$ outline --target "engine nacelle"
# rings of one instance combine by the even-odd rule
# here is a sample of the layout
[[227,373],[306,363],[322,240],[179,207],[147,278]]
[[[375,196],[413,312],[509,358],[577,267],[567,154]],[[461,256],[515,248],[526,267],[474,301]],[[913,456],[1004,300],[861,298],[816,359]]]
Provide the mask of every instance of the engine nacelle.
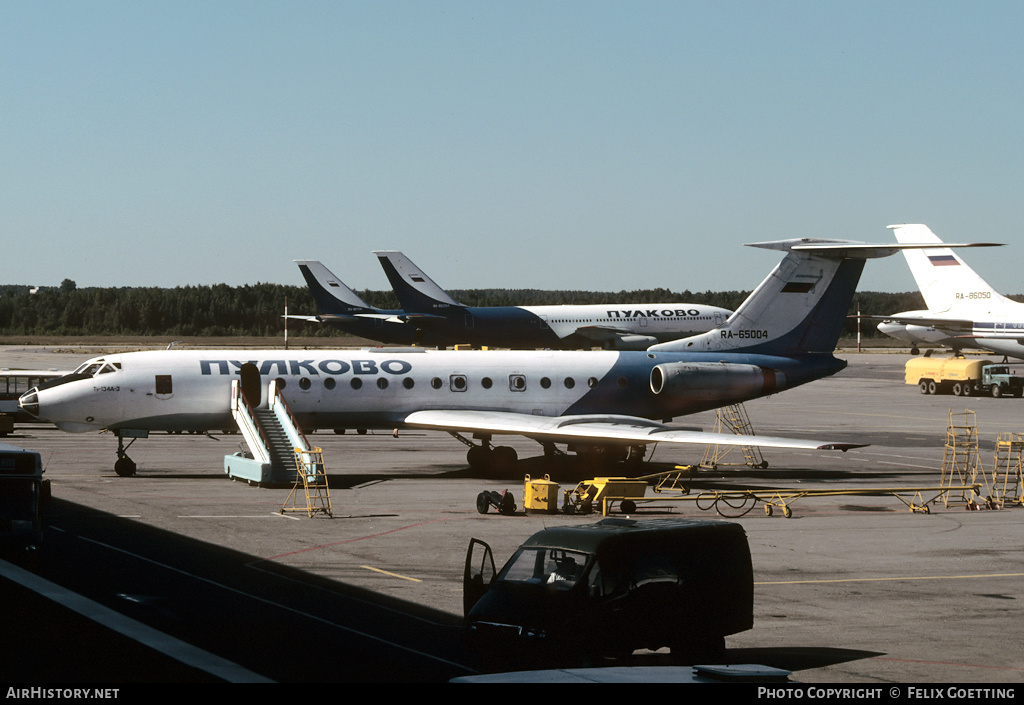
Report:
[[604,343],[604,349],[612,350],[631,351],[639,351],[646,350],[651,346],[656,344],[660,341],[653,336],[635,335],[628,335],[612,339]]
[[769,394],[785,386],[784,373],[768,368],[745,364],[719,363],[691,363],[681,362],[657,365],[652,369],[650,379],[651,390],[656,394],[682,394],[689,398],[714,400],[747,398]]
[[905,330],[911,340],[929,343],[939,343],[950,338],[949,334],[933,328],[935,327],[914,325],[910,324],[905,326]]

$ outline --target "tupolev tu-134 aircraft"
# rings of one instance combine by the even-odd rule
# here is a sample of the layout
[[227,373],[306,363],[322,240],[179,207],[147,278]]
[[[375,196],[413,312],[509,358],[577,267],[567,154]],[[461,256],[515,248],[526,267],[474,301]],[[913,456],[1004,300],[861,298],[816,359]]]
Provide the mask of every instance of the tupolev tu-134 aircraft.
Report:
[[[832,240],[798,239],[752,245],[785,252],[784,258],[721,328],[710,332],[654,346],[645,351],[479,351],[387,349],[302,351],[270,350],[171,350],[124,353],[93,358],[73,373],[25,393],[18,404],[24,410],[69,432],[112,429],[119,437],[118,463],[130,462],[120,446],[121,438],[148,431],[206,431],[231,427],[232,380],[238,379],[253,406],[266,405],[270,383],[277,385],[302,428],[430,429],[449,432],[472,446],[467,457],[472,467],[509,460],[510,447],[493,448],[491,438],[504,434],[527,436],[550,448],[561,442],[576,452],[625,452],[642,457],[647,445],[660,443],[709,444],[844,450],[860,444],[712,433],[669,427],[673,418],[777,393],[839,372],[847,364],[832,355],[866,259],[887,256],[905,248],[929,248],[931,244],[873,245]],[[473,444],[459,434],[471,434],[480,444]]]

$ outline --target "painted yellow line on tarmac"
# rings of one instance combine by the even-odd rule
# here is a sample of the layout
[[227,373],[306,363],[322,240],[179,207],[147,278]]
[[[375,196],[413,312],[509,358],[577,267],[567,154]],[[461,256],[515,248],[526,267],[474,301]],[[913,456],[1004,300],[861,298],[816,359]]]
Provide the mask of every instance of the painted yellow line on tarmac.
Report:
[[414,582],[422,582],[422,580],[410,577],[405,576],[395,573],[376,568],[370,566],[362,565],[360,567],[370,571],[376,572],[390,576]]
[[833,579],[800,580],[788,581],[755,581],[755,585],[815,584],[824,583],[865,582],[900,581],[917,580],[945,580],[991,578],[1008,577],[1022,577],[1024,573],[998,573],[994,574],[960,575],[934,576],[893,577],[875,578],[855,578]]

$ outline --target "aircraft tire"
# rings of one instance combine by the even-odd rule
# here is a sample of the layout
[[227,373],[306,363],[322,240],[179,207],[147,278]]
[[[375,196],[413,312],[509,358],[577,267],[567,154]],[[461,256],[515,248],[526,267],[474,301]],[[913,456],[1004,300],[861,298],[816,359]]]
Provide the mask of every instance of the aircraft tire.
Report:
[[518,455],[514,448],[507,446],[499,446],[493,449],[491,456],[492,465],[499,470],[505,470],[510,469],[518,461]]
[[487,449],[481,446],[474,445],[467,451],[467,462],[472,470],[480,470],[486,467],[489,454]]
[[115,461],[114,470],[117,475],[121,477],[130,477],[136,475],[137,466],[129,457],[124,456]]

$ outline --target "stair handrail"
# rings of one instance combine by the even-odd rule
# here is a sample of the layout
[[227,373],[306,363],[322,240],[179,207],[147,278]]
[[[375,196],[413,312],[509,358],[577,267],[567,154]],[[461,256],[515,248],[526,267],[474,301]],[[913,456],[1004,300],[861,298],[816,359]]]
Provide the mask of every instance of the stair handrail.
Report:
[[280,400],[287,416],[296,430],[298,435],[302,442],[304,451],[310,450],[311,446],[308,441],[290,406],[285,398],[276,384],[272,384],[273,393],[275,398],[275,404]]
[[[264,429],[258,418],[253,412],[253,408],[240,384],[235,380],[233,386],[233,391],[237,390],[236,399],[240,399],[241,403],[241,410],[245,412],[246,417],[251,421],[259,436],[265,449],[269,450],[271,446]],[[236,403],[236,408],[239,408]]]

